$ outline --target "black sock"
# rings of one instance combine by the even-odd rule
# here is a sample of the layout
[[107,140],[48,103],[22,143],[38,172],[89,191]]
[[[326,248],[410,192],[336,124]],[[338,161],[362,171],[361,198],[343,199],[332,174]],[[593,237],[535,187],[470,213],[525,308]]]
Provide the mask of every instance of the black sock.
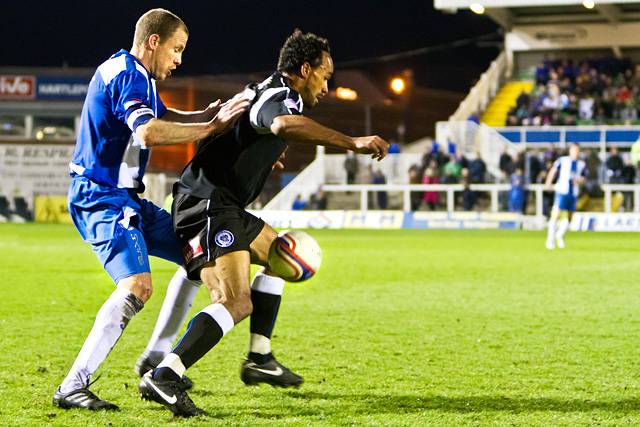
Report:
[[180,381],[180,376],[176,373],[169,367],[162,367],[154,369],[153,374],[153,379],[161,381]]
[[224,334],[222,328],[208,313],[200,312],[190,322],[186,332],[172,352],[179,356],[183,364],[187,369],[200,359],[220,341]]
[[[253,309],[250,319],[250,332],[253,334],[258,334],[266,337],[270,339],[272,335],[282,297],[279,295],[275,295],[254,290],[252,290],[251,294]],[[258,364],[263,364],[273,359],[272,353],[266,354],[262,354],[253,352],[249,352],[248,359]]]
[[252,290],[251,295],[253,310],[250,319],[250,332],[253,333],[262,335],[268,338],[271,338],[282,297],[279,295],[275,295],[258,291]]
[[249,352],[247,358],[253,362],[259,365],[265,364],[266,363],[274,359],[273,353],[263,354],[253,352]]

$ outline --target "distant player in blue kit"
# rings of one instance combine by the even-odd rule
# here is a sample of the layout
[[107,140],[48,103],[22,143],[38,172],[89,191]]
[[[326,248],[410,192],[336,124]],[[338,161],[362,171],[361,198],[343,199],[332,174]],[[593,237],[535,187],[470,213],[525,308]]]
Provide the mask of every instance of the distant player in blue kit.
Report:
[[[183,112],[166,108],[158,95],[156,80],[164,80],[181,64],[188,37],[187,27],[180,18],[167,10],[153,8],[137,21],[132,51],[121,50],[99,66],[91,81],[83,109],[75,152],[70,165],[72,179],[69,191],[69,211],[76,227],[85,241],[91,245],[99,260],[117,286],[115,290],[99,310],[93,327],[68,374],[54,394],[53,403],[62,408],[117,409],[117,405],[101,399],[89,390],[91,377],[115,345],[131,318],[140,311],[151,295],[152,287],[148,256],[152,255],[183,265],[181,246],[174,233],[170,214],[137,195],[145,190],[142,181],[152,146],[185,143],[222,133],[246,110],[249,102],[238,99],[221,105],[217,102],[200,112]],[[188,279],[181,267],[171,281],[161,314],[163,330],[155,330],[150,348],[157,347],[162,356],[168,351],[197,290],[197,285]],[[183,381],[185,389],[191,385]]]
[[516,212],[523,213],[524,208],[524,204],[526,195],[524,187],[524,177],[522,169],[518,167],[510,177],[511,189],[509,193],[509,199],[508,206],[509,212]]
[[579,191],[579,186],[585,182],[586,176],[586,166],[584,161],[579,159],[580,149],[577,144],[571,144],[569,150],[569,155],[558,158],[554,163],[547,176],[545,185],[551,189],[554,178],[558,175],[558,179],[555,185],[555,201],[553,206],[548,224],[548,234],[546,244],[547,249],[555,249],[556,246],[561,249],[565,247],[564,237],[569,227],[573,212],[575,212]]

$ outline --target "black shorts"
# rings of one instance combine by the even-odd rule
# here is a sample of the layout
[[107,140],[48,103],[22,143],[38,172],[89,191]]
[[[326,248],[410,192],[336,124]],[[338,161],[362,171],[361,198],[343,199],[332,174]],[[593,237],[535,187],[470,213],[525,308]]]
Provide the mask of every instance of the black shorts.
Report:
[[193,280],[200,280],[200,270],[207,263],[227,253],[244,250],[249,251],[251,242],[258,236],[265,224],[263,220],[256,217],[235,204],[228,201],[223,195],[216,193],[209,199],[203,199],[191,195],[179,193],[175,195],[172,208],[173,226],[181,245],[186,270],[189,278]]

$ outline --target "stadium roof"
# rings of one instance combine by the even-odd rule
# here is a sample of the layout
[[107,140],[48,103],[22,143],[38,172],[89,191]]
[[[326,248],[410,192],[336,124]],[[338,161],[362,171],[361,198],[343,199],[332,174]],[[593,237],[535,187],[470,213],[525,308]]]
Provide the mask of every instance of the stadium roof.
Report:
[[435,9],[454,12],[460,9],[470,9],[472,5],[481,5],[484,9],[484,13],[502,26],[508,28],[520,25],[574,23],[608,23],[613,25],[623,22],[640,21],[640,1],[630,0],[593,0],[595,7],[587,8],[584,4],[589,1],[579,0],[434,0]]

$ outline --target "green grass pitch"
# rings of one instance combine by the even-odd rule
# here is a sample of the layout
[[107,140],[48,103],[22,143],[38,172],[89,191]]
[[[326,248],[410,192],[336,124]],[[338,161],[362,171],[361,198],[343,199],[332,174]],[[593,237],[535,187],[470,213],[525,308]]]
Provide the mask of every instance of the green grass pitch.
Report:
[[[311,231],[324,249],[321,272],[308,283],[287,285],[273,343],[277,358],[305,377],[305,385],[295,390],[243,386],[238,370],[248,344],[248,321],[238,326],[217,347],[189,371],[196,385],[190,396],[211,414],[208,419],[176,420],[157,404],[140,401],[132,368],[150,333],[174,266],[158,259],[152,262],[155,296],[132,322],[99,373],[103,376],[91,389],[122,407],[116,414],[58,410],[51,405],[52,394],[72,362],[92,324],[95,314],[114,286],[72,226],[2,224],[0,230],[0,425],[121,426],[193,425],[299,426],[316,425],[408,426],[509,425],[533,426],[640,425],[640,234],[569,233],[566,250],[546,251],[543,232],[505,231]],[[193,314],[206,305],[208,298],[203,288],[196,299]]]

